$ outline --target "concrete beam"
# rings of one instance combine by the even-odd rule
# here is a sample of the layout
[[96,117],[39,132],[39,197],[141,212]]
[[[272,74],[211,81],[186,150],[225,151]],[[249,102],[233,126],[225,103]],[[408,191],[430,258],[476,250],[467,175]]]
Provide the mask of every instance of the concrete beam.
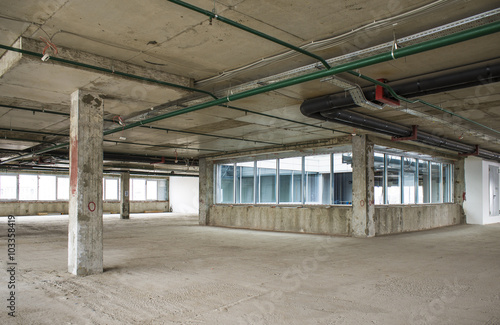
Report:
[[121,173],[121,195],[120,214],[120,218],[123,219],[129,219],[130,215],[130,173],[128,172],[125,172]]
[[[189,87],[193,87],[194,83],[192,79],[185,77],[132,64],[104,57],[87,52],[58,46],[58,52],[57,57],[73,61],[80,63],[123,72],[148,78],[156,79]],[[39,40],[21,37],[13,47],[19,47],[24,50],[41,53],[46,45],[45,43]],[[23,55],[23,57],[34,60],[38,62],[42,62],[39,58],[27,55]],[[57,65],[66,65],[63,63],[49,60],[48,62]]]
[[254,149],[242,152],[241,150],[219,154],[212,154],[204,156],[200,156],[200,158],[204,158],[216,160],[229,160],[243,158],[250,156],[258,157],[260,159],[270,159],[275,158],[275,153],[278,152],[283,153],[286,157],[286,152],[289,152],[291,158],[295,156],[297,151],[302,152],[306,150],[310,150],[316,154],[323,152],[333,152],[336,148],[340,152],[346,149],[349,150],[351,143],[351,135],[347,136],[341,136],[325,139],[303,142],[286,144],[278,146],[267,146],[263,148]]
[[393,148],[401,150],[408,152],[412,152],[419,153],[431,156],[434,158],[440,158],[448,160],[455,160],[460,159],[456,153],[443,149],[441,150],[434,147],[419,143],[418,145],[410,141],[398,142],[372,135],[367,135],[368,140],[372,142],[376,145],[385,146],[383,147]]
[[97,95],[78,90],[71,95],[70,137],[70,187],[69,210],[68,259],[68,271],[75,275],[89,275],[103,272],[103,196],[102,191],[103,169],[103,100]]
[[368,140],[366,135],[352,137],[353,165],[352,164],[353,184],[352,188],[353,194],[352,204],[353,208],[353,213],[351,221],[351,228],[352,236],[357,237],[371,237],[375,236],[375,228],[374,217],[375,213],[374,198],[374,144]]

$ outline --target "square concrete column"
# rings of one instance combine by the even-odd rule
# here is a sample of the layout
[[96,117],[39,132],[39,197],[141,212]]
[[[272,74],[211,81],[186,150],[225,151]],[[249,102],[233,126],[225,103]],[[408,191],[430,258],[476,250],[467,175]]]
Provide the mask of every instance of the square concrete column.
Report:
[[124,172],[126,173],[121,173],[121,197],[120,214],[120,218],[123,219],[129,219],[130,213],[130,192],[129,194],[130,186],[130,173],[128,172]]
[[352,201],[353,213],[351,222],[352,236],[357,237],[371,237],[375,236],[375,229],[374,216],[375,212],[374,199],[374,144],[368,141],[366,135],[352,137],[353,163],[352,167],[353,171],[353,187],[352,185],[353,196]]
[[69,210],[68,263],[68,272],[77,275],[88,275],[103,272],[103,195],[102,191],[103,185],[103,101],[99,96],[78,89],[71,95],[70,128],[70,187]]
[[199,225],[208,225],[210,221],[209,218],[210,207],[214,204],[214,165],[212,161],[204,158],[199,159]]

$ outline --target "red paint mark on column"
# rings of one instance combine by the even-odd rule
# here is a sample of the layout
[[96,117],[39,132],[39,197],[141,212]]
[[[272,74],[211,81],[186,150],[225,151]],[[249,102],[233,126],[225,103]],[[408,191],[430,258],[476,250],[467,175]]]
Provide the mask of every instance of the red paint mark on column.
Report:
[[70,191],[71,195],[75,195],[77,189],[78,169],[78,141],[76,137],[71,137],[70,140]]

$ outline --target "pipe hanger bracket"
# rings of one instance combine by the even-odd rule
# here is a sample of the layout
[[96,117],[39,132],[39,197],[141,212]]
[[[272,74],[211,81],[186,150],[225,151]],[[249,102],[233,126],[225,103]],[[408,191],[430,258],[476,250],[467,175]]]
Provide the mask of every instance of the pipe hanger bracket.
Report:
[[391,141],[404,141],[408,140],[415,141],[418,139],[418,125],[412,125],[412,134],[408,137],[394,137],[394,135],[391,139]]

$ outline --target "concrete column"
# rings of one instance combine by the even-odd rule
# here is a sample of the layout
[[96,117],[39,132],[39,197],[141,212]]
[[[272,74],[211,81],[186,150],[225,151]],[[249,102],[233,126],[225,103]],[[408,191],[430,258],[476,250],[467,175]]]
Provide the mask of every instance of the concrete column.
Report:
[[209,225],[209,212],[210,206],[214,204],[214,168],[213,162],[203,158],[199,162],[199,221],[200,225]]
[[466,223],[466,218],[464,210],[464,194],[466,194],[465,171],[465,160],[466,159],[462,158],[454,163],[454,180],[453,193],[454,197],[453,198],[453,202],[460,205],[462,209],[461,208],[462,213],[460,217],[460,223]]
[[130,173],[128,172],[123,172],[125,173],[121,173],[121,197],[120,214],[120,218],[123,219],[129,219],[130,213],[130,192],[129,194],[130,186]]
[[353,196],[352,200],[353,212],[351,223],[351,229],[353,237],[371,237],[375,236],[375,229],[374,216],[375,212],[374,199],[374,144],[370,142],[365,135],[360,136],[354,136],[352,140],[353,160],[353,182],[352,186]]
[[99,96],[77,89],[71,96],[70,127],[70,187],[69,210],[68,272],[77,275],[88,275],[103,272],[103,195],[102,191],[103,173],[103,101]]

